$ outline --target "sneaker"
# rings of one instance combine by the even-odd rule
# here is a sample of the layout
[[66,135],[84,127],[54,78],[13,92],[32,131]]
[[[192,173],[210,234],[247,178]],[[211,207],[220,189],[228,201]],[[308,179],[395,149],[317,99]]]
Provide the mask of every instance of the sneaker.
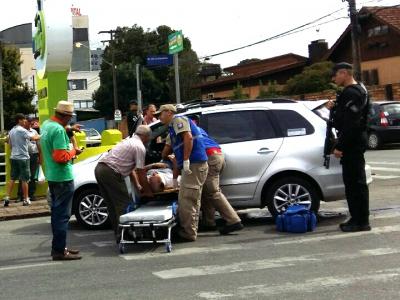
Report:
[[9,198],[4,198],[4,207],[8,207],[10,202]]
[[27,199],[23,201],[23,206],[27,206],[31,205],[31,202],[29,198],[27,198]]
[[244,227],[241,222],[238,222],[230,225],[226,225],[222,228],[220,230],[220,234],[222,235],[226,235],[235,231],[239,231],[243,229]]

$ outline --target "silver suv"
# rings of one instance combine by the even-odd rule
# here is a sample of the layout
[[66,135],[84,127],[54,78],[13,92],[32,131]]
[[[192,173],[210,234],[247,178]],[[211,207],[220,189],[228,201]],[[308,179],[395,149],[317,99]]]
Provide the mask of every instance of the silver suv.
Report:
[[[189,104],[180,113],[188,117],[195,116],[200,119],[200,126],[204,129],[220,144],[226,159],[226,166],[221,177],[221,186],[224,193],[235,208],[267,207],[272,215],[283,212],[287,207],[296,203],[303,203],[316,212],[319,208],[321,201],[332,201],[344,199],[344,189],[340,162],[332,156],[329,170],[323,166],[323,148],[326,131],[326,126],[324,106],[325,101],[299,102],[283,99],[273,99],[269,100],[245,101],[213,101]],[[84,173],[93,172],[97,160],[93,160],[88,164],[84,162],[77,165],[75,184],[77,191],[74,201],[75,213],[79,222],[88,227],[97,227],[100,219],[96,219],[91,211],[86,211],[90,203],[80,205],[82,201],[88,201],[88,194],[84,192],[85,186],[90,187],[90,195],[99,202],[100,193],[96,192],[94,176],[83,178]],[[153,138],[148,150],[148,162],[160,160],[163,145],[158,137],[166,137],[167,127],[158,122],[152,125]],[[366,167],[368,183],[372,181],[370,167]],[[79,207],[86,209],[83,215]],[[101,224],[105,224],[104,215]],[[82,199],[81,194],[87,198]]]

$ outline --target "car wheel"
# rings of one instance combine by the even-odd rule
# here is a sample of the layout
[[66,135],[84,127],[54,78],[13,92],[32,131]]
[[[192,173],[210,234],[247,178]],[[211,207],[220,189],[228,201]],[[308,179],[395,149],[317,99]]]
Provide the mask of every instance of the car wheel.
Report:
[[74,208],[75,216],[79,224],[89,229],[101,229],[109,227],[109,220],[107,207],[105,202],[98,189],[92,187],[82,191],[78,195],[75,199],[74,204]]
[[313,184],[306,180],[301,178],[293,177],[282,178],[275,181],[269,189],[266,196],[266,202],[268,209],[272,216],[276,216],[286,211],[288,207],[296,204],[300,204],[304,205],[308,208],[316,213],[318,212],[320,204],[320,200],[317,192]]
[[368,148],[372,150],[377,150],[380,146],[380,139],[378,135],[374,132],[370,132],[368,136]]

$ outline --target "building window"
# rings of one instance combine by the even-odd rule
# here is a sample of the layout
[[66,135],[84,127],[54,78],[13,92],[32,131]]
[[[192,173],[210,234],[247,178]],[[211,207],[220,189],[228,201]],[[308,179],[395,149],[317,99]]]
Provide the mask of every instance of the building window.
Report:
[[373,69],[371,70],[366,70],[362,72],[363,80],[363,82],[367,85],[378,85],[379,83],[379,76],[378,71],[377,69]]
[[94,104],[94,101],[92,100],[77,100],[75,101],[74,102],[74,106],[76,109],[80,109],[93,108]]
[[68,80],[68,90],[87,90],[87,79],[74,79],[72,80]]
[[368,29],[368,37],[372,37],[377,36],[388,34],[389,30],[388,25],[380,25],[382,26],[377,26],[373,28]]

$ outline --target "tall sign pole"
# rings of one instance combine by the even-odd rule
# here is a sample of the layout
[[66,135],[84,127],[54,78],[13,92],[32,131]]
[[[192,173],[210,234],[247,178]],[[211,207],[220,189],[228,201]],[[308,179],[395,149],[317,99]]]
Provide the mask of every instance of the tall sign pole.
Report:
[[67,78],[70,68],[72,57],[73,40],[72,37],[72,19],[70,11],[70,5],[68,1],[48,0],[37,0],[38,10],[34,21],[35,31],[33,39],[33,49],[38,80],[37,81],[37,91],[39,103],[39,116],[40,122],[47,120],[53,113],[58,101],[68,99],[67,92]]
[[177,104],[181,103],[180,88],[179,71],[179,62],[178,53],[175,53],[174,56],[174,62],[175,80],[176,98],[176,102]]
[[361,70],[361,61],[360,38],[360,29],[358,19],[358,13],[356,7],[356,0],[346,0],[349,4],[349,9],[351,24],[352,51],[353,64],[354,76],[357,81],[359,81],[362,79]]
[[4,113],[3,96],[3,77],[2,72],[3,74],[2,59],[3,61],[2,54],[2,48],[1,39],[0,41],[0,118],[1,118],[0,122],[0,126],[1,134],[5,133],[4,132]]
[[173,54],[174,56],[174,61],[175,79],[176,99],[176,103],[179,104],[181,103],[180,89],[179,74],[179,62],[178,53],[182,51],[183,49],[183,36],[182,31],[178,31],[169,35],[168,39],[169,49],[169,54]]

